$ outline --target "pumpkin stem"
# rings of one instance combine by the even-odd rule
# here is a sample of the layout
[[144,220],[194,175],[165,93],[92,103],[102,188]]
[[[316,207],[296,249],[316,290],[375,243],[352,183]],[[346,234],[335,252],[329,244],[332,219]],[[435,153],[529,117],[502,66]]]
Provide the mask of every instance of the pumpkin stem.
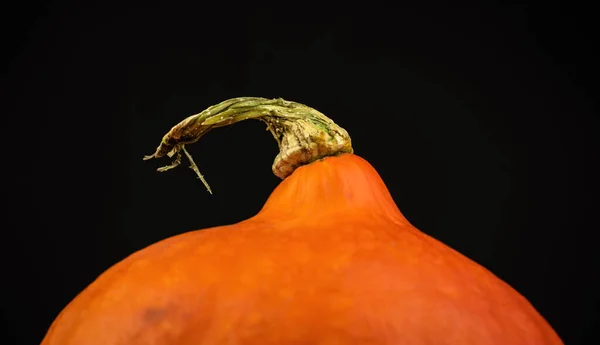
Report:
[[193,161],[191,156],[185,149],[185,145],[193,143],[200,139],[203,135],[213,128],[225,126],[247,119],[255,119],[263,121],[278,143],[280,151],[274,161],[272,168],[275,175],[283,179],[290,175],[296,168],[322,158],[343,153],[352,153],[351,139],[346,131],[320,112],[308,106],[279,98],[271,99],[252,97],[241,97],[227,100],[208,108],[202,112],[188,117],[172,128],[163,138],[155,153],[149,156],[145,156],[144,160],[166,156],[170,157],[177,156],[172,164],[158,169],[162,172],[178,166],[181,162],[181,150],[185,153],[193,169],[211,193],[211,189]]

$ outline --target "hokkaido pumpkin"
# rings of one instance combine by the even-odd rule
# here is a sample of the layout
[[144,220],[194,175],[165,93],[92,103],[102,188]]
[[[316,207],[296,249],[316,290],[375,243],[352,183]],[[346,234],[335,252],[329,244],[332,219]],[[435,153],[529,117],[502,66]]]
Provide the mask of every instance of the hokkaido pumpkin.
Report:
[[274,174],[283,179],[256,216],[236,224],[189,232],[159,242],[133,254],[104,272],[65,307],[52,324],[43,340],[42,345],[168,345],[235,344],[269,345],[294,344],[429,344],[478,345],[563,344],[554,330],[524,297],[483,267],[412,226],[398,209],[380,176],[366,160],[354,154],[348,133],[317,110],[298,103],[277,99],[242,97],[228,100],[187,118],[169,131],[151,158],[175,155],[175,163],[160,170],[167,170],[181,163],[181,153],[186,154],[198,176],[204,180],[185,148],[211,129],[247,119],[258,119],[265,122],[279,144],[280,151],[273,165]]

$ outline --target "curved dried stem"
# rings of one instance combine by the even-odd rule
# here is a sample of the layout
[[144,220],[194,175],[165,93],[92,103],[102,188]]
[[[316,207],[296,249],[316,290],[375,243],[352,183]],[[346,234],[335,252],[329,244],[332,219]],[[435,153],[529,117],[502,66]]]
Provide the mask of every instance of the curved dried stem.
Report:
[[323,114],[314,109],[302,104],[281,99],[270,99],[254,97],[241,97],[230,99],[210,107],[202,112],[188,117],[172,128],[163,138],[154,154],[144,157],[144,159],[159,158],[166,155],[170,157],[177,156],[172,164],[161,168],[157,171],[165,171],[178,166],[181,162],[181,150],[185,153],[191,164],[192,168],[212,194],[210,187],[185,149],[185,145],[193,143],[200,139],[204,134],[214,128],[230,125],[243,120],[254,119],[264,121],[278,144],[280,152],[276,157],[272,168],[275,175],[283,179],[288,176],[298,167],[324,157],[344,153],[352,153],[353,151],[348,133]]

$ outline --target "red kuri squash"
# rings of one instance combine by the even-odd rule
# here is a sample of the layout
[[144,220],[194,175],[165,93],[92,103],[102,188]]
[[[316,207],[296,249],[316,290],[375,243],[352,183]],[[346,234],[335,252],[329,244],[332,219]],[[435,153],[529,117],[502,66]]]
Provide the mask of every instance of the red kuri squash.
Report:
[[247,119],[258,119],[265,122],[279,144],[280,151],[273,165],[273,172],[283,179],[256,216],[236,224],[185,233],[159,242],[133,254],[106,271],[64,308],[48,330],[42,345],[168,345],[235,344],[269,345],[294,344],[403,344],[504,345],[563,344],[554,330],[524,297],[483,267],[415,228],[403,217],[378,174],[368,162],[354,154],[348,133],[315,109],[286,100],[243,97],[225,101],[185,120],[171,129],[151,157],[176,156],[175,162],[162,171],[180,164],[181,152],[187,155],[198,176],[203,179],[184,146],[197,140],[210,129]]

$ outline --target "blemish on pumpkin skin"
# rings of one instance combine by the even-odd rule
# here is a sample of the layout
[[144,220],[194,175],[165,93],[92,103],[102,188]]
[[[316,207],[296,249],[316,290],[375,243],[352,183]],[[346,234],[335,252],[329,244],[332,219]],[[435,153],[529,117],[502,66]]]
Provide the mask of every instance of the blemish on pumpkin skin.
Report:
[[142,313],[142,318],[145,323],[155,323],[165,318],[166,315],[169,314],[172,308],[170,307],[150,307],[145,309]]

